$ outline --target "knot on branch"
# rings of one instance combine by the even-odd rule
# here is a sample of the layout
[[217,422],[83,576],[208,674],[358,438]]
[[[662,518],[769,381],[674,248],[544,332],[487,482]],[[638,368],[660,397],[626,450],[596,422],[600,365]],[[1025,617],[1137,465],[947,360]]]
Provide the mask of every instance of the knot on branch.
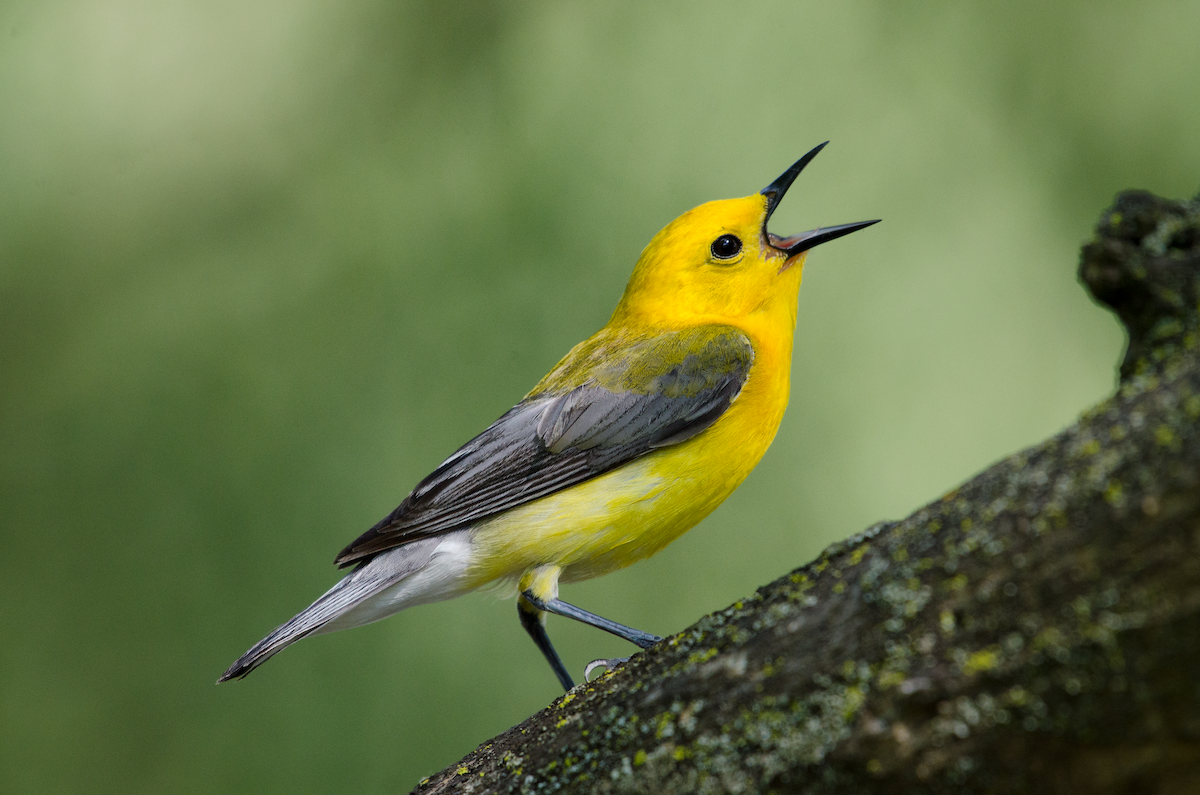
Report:
[[1096,229],[1096,239],[1083,247],[1079,276],[1097,300],[1113,309],[1127,330],[1129,342],[1120,370],[1122,382],[1136,375],[1161,372],[1164,364],[1185,350],[1197,348],[1200,326],[1200,196],[1191,201],[1171,201],[1144,191],[1131,190],[1119,193],[1113,206],[1104,213]]

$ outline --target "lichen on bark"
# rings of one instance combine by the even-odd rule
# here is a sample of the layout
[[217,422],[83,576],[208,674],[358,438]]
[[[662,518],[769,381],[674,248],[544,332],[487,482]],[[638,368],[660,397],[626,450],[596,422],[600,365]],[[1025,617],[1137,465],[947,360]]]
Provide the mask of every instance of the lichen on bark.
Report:
[[572,692],[417,787],[417,793],[546,792],[1061,793],[1200,792],[1200,350],[1200,200],[1176,203],[1133,190],[1118,197],[1083,250],[1080,279],[1126,326],[1129,342],[1116,392],[1058,435],[999,463],[903,520],[879,524],[828,549],[815,560]]

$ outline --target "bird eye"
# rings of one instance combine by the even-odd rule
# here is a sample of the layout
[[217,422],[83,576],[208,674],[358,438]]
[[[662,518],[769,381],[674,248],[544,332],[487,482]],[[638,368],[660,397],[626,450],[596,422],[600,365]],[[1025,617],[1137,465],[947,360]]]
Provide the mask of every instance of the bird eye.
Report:
[[730,234],[724,234],[717,238],[711,245],[710,249],[714,258],[719,259],[730,259],[740,253],[743,246],[742,242],[737,236]]

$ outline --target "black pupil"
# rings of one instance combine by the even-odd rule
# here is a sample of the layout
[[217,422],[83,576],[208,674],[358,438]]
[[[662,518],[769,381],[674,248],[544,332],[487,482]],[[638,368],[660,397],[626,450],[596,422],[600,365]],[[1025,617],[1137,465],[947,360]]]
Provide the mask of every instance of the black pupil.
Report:
[[737,255],[742,250],[742,242],[737,236],[730,234],[726,234],[717,238],[711,245],[711,251],[714,257],[721,259],[728,259]]

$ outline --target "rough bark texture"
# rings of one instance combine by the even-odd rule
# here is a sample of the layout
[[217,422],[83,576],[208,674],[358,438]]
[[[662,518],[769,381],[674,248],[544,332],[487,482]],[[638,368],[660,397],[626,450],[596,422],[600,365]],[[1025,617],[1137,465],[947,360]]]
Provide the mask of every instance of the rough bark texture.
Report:
[[570,792],[1035,793],[1200,793],[1200,202],[1170,202],[1142,192],[1127,192],[1102,217],[1095,240],[1083,248],[1080,279],[1127,326],[1130,341],[1117,392],[1056,437],[1004,460],[901,522],[880,524],[825,551],[821,557],[566,696],[418,787],[417,793]]

